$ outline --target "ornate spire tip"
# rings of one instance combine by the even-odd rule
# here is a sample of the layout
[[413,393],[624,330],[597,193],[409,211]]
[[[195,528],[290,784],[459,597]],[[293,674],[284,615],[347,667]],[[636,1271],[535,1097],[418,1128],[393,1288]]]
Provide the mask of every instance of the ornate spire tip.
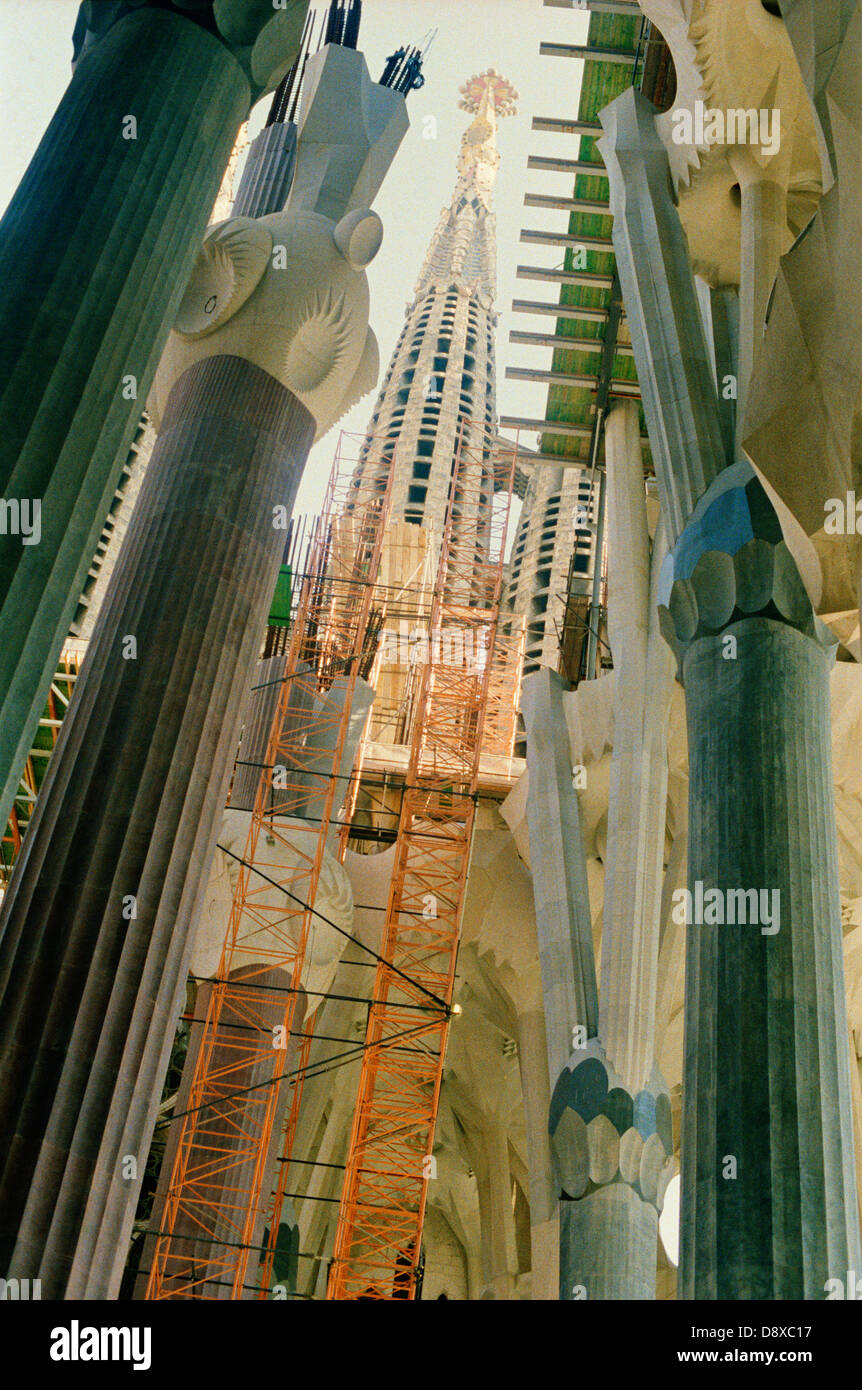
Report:
[[479,111],[486,92],[490,90],[496,114],[503,117],[517,114],[518,90],[493,68],[489,68],[486,72],[473,76],[460,89],[463,98],[458,104],[460,108],[474,115]]

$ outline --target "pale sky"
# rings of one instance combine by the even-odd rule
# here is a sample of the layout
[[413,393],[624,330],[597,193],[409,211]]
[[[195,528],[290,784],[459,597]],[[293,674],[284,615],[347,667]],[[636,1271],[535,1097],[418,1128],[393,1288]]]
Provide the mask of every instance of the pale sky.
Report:
[[[542,321],[509,312],[512,298],[557,300],[557,286],[515,279],[517,263],[552,266],[562,263],[562,249],[518,245],[522,227],[566,230],[568,213],[522,207],[525,191],[572,193],[568,175],[527,171],[528,153],[578,157],[579,139],[531,132],[532,115],[577,117],[583,63],[565,58],[539,58],[539,40],[585,42],[589,14],[544,7],[541,0],[365,0],[360,40],[373,80],[380,78],[387,55],[403,44],[422,46],[431,29],[438,32],[425,64],[426,86],[407,98],[411,125],[375,205],[386,227],[382,251],[369,270],[372,325],[380,341],[382,371],[392,353],[433,228],[453,189],[461,135],[471,117],[457,108],[461,83],[492,65],[519,89],[518,116],[500,121],[499,145],[502,159],[495,195],[498,229],[498,407],[500,414],[544,418],[547,387],[504,380],[506,365],[549,367],[551,351],[509,345],[509,328],[542,329]],[[70,78],[71,40],[78,0],[0,0],[0,207],[6,208]],[[372,392],[313,449],[297,502],[297,512],[318,510],[340,430],[365,431],[376,396]],[[270,98],[263,100],[252,116],[252,134],[263,125]],[[426,116],[436,118],[437,139],[422,138]],[[522,442],[532,448],[537,436],[529,433]]]

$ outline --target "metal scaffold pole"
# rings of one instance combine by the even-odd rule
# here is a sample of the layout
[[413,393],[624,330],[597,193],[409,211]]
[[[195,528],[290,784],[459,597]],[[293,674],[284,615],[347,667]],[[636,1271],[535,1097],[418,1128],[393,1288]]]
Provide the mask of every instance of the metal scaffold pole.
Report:
[[[493,443],[467,444],[463,431],[456,454],[417,711],[413,728],[383,940],[371,1001],[327,1295],[330,1300],[414,1298],[448,1028],[452,1015],[456,963],[475,819],[485,727],[494,753],[512,756],[517,692],[523,623],[501,635],[496,657],[509,503],[513,491],[516,451],[500,460]],[[416,1002],[426,1004],[430,993],[438,1005],[417,1018]],[[495,504],[495,483],[503,495]]]
[[[239,874],[219,969],[213,983],[186,1111],[174,1119],[179,1131],[146,1293],[147,1299],[266,1297],[278,1225],[271,1208],[272,1174],[280,1145],[291,1055],[287,1043],[297,1032],[306,951],[315,928],[315,901],[329,829],[337,826],[346,786],[339,774],[357,679],[367,674],[374,655],[378,602],[375,587],[391,496],[393,462],[383,457],[360,475],[342,434],[295,615],[281,690]],[[321,814],[303,816],[312,796]],[[336,681],[340,684],[338,700],[325,699]],[[296,1107],[287,1116],[288,1148]],[[300,1082],[307,1044],[300,1045]],[[263,1260],[261,1269],[249,1268],[252,1257]]]

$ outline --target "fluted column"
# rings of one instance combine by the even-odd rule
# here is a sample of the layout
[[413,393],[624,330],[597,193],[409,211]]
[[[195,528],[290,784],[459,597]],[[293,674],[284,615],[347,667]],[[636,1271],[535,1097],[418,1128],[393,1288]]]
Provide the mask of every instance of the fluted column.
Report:
[[[685,239],[673,199],[668,160],[648,101],[631,91],[604,110],[602,147],[610,178],[615,244],[640,381],[645,383],[644,406],[661,484],[663,512],[673,548],[662,569],[659,614],[686,689],[690,763],[688,889],[672,896],[687,932],[685,1066],[683,1107],[681,1296],[700,1299],[823,1298],[825,1281],[858,1266],[860,1251],[850,1107],[835,819],[829,741],[828,644],[784,537],[781,522],[749,463],[733,459],[697,312]],[[754,180],[744,194],[745,227],[742,242],[740,370],[749,375],[777,254],[778,189]]]
[[[703,884],[726,897],[733,889],[767,890],[772,920],[767,924],[689,924],[687,950],[685,1103],[682,1135],[683,1219],[681,1236],[680,1297],[705,1299],[823,1299],[826,1279],[860,1268],[859,1229],[852,1157],[854,1149],[832,779],[828,689],[830,658],[818,642],[780,622],[755,617],[694,641],[685,658],[691,782],[690,863]],[[742,681],[746,695],[744,719],[727,719],[725,711]],[[739,644],[735,662],[722,654],[726,635]],[[723,790],[720,802],[713,793],[720,780]]]
[[[0,225],[0,487],[5,498],[41,508],[36,544],[22,535],[0,534],[0,824],[5,825],[54,671],[133,435],[204,231],[239,125],[279,61],[288,67],[297,49],[306,0],[296,0],[278,17],[262,10],[252,19],[246,0],[235,0],[228,23],[246,20],[241,54],[223,37],[211,16],[144,4],[131,12],[115,2],[83,7],[76,32],[78,62],[72,80]],[[257,32],[272,26],[266,57],[258,59],[256,83],[245,68]]]
[[667,804],[667,729],[675,666],[658,625],[654,597],[661,562],[666,551],[660,527],[651,550],[647,519],[637,403],[624,403],[610,412],[605,435],[609,530],[609,562],[614,579],[608,605],[608,623],[615,670],[613,751],[611,764],[602,938],[602,981],[598,1033],[609,1056],[628,1086],[637,1090],[648,1078],[654,1064],[656,995]]
[[[265,219],[232,218],[207,232],[150,400],[161,430],[123,551],[0,924],[0,1002],[10,1043],[0,1078],[0,1117],[15,1136],[0,1189],[13,1268],[39,1267],[46,1296],[104,1297],[119,1285],[139,1185],[124,1176],[124,1155],[143,1169],[200,907],[199,889],[212,860],[250,672],[277,577],[287,519],[312,440],[368,389],[376,373],[376,345],[368,327],[367,267],[380,245],[381,222],[367,207],[347,205],[375,194],[408,124],[402,95],[372,86],[362,54],[328,46],[310,62],[297,158],[304,186],[284,212]],[[243,0],[220,0],[218,15],[250,40],[297,17],[295,3],[276,13],[259,3],[243,17]],[[305,198],[325,198],[336,218],[309,217]],[[279,53],[277,31],[259,59],[263,67]]]
[[826,1280],[859,1267],[860,1255],[831,749],[829,678],[835,641],[815,616],[760,484],[745,464],[727,472],[722,491],[707,493],[680,542],[667,573],[661,612],[666,632],[677,652],[686,692],[690,769],[688,896],[676,893],[674,913],[687,924],[685,1075],[682,1138],[681,1296],[700,1299],[823,1299]]
[[251,216],[258,217],[281,211],[286,203],[295,166],[297,137],[296,126],[291,122],[275,122],[262,130],[250,145],[232,209],[232,216]]
[[[119,1284],[139,1185],[122,1176],[122,1156],[134,1155],[142,1172],[188,965],[193,904],[214,850],[238,736],[246,685],[280,563],[284,532],[262,522],[278,506],[290,508],[315,427],[310,413],[268,373],[237,357],[215,357],[187,369],[174,388],[115,576],[3,911],[0,1112],[10,1142],[2,1182],[4,1263],[40,1278],[47,1297],[108,1297]],[[163,556],[161,564],[142,564],[146,556]]]

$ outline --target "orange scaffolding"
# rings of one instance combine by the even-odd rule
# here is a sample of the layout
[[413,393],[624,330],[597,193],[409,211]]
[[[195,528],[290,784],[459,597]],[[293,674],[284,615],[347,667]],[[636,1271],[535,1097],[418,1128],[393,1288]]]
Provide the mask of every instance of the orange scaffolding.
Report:
[[[314,904],[329,828],[336,826],[347,788],[339,776],[356,680],[367,675],[375,654],[378,623],[374,585],[391,495],[393,463],[382,455],[377,466],[356,475],[356,454],[342,433],[294,619],[281,690],[237,884],[219,970],[213,984],[185,1112],[173,1120],[180,1126],[146,1293],[147,1299],[266,1297],[279,1223],[271,1202],[272,1179],[290,1076],[301,1082],[311,1034],[304,1026],[303,966],[315,926]],[[290,1147],[301,1086],[297,1083],[286,1125]],[[313,800],[315,816],[305,815]]]
[[[514,747],[517,676],[509,685],[510,711],[499,708],[501,673],[510,672],[520,637],[508,632],[501,660],[494,662],[507,528],[517,452],[502,458],[491,437],[472,447],[461,436],[455,460],[418,706],[415,718],[381,953],[375,976],[327,1295],[329,1299],[410,1299],[414,1294],[447,1035],[450,1022],[458,945],[476,811],[483,733],[491,694],[496,702],[493,723],[495,750],[510,758]],[[417,1020],[417,1002],[427,1010]]]
[[56,671],[48,693],[46,709],[39,722],[39,729],[21,775],[19,787],[0,846],[0,888],[7,886],[33,812],[39,791],[46,775],[51,755],[59,737],[61,726],[78,678],[83,654],[79,649],[67,643],[58,659]]

